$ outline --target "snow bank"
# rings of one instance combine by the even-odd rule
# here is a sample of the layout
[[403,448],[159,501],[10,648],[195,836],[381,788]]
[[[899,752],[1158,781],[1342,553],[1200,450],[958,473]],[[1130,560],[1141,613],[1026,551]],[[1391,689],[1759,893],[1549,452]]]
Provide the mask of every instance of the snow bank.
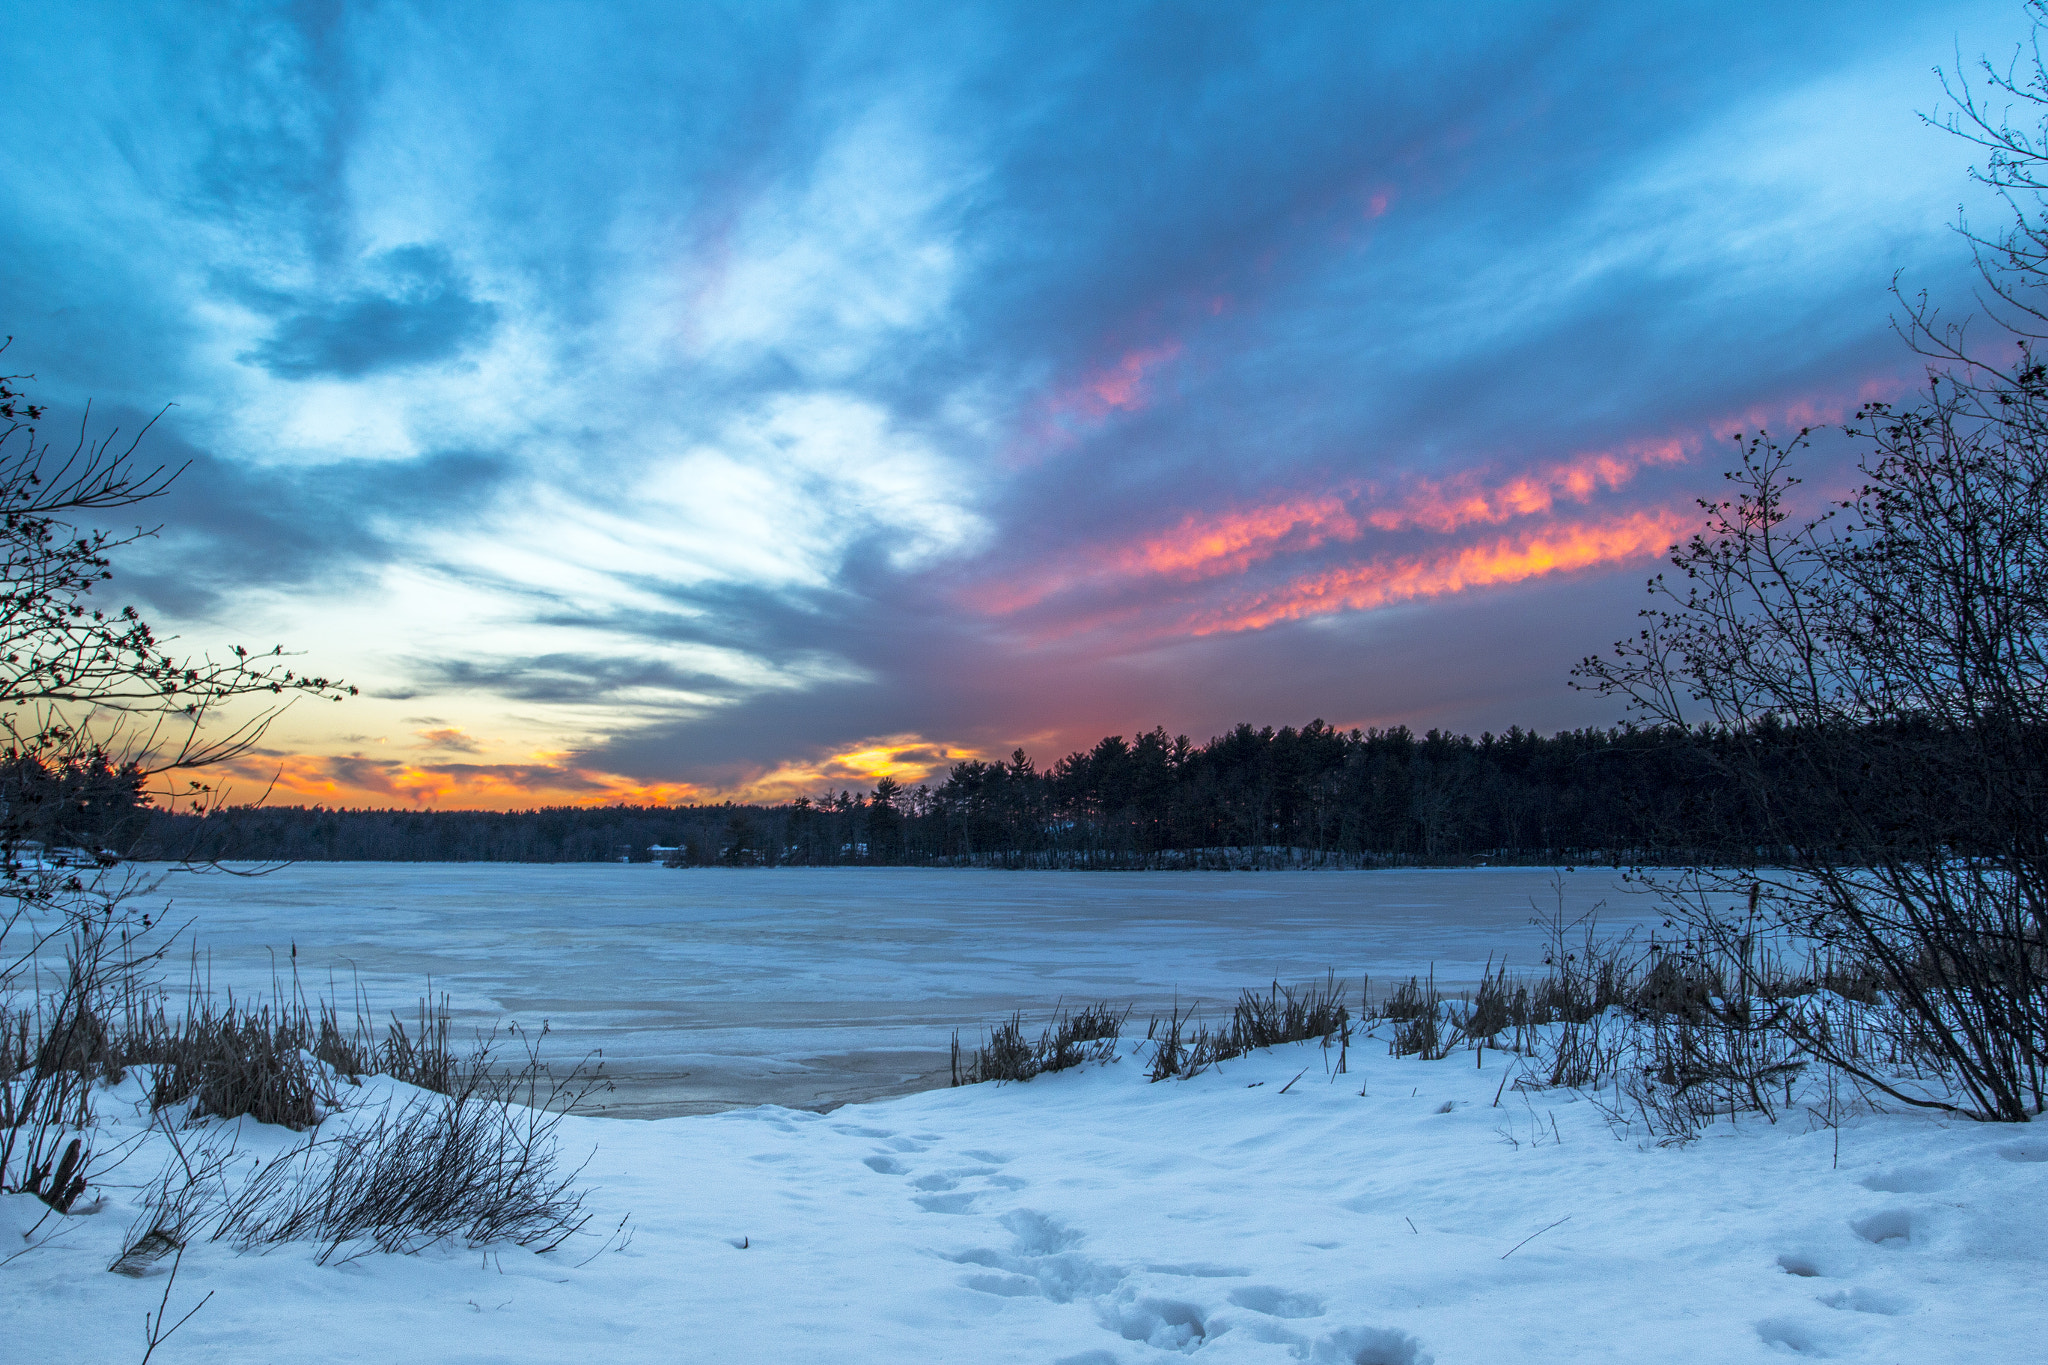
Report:
[[[1616,1136],[1593,1105],[1569,1093],[1502,1090],[1511,1058],[1392,1059],[1371,1039],[1351,1048],[1349,1074],[1327,1074],[1334,1055],[1307,1044],[1246,1056],[1191,1081],[1149,1084],[1133,1059],[1012,1085],[942,1090],[820,1114],[767,1107],[652,1122],[567,1119],[564,1155],[590,1153],[592,1231],[549,1254],[450,1247],[320,1267],[309,1246],[239,1256],[222,1244],[192,1245],[168,1299],[171,1317],[214,1294],[155,1361],[1007,1361],[1099,1365],[1195,1355],[1218,1362],[1743,1361],[1803,1356],[1918,1362],[2039,1360],[2048,1140],[2028,1130],[1917,1114],[1862,1114],[1833,1131],[1800,1109],[1778,1124],[1721,1122],[1690,1147],[1659,1148]],[[30,1226],[43,1210],[25,1195],[0,1201],[0,1289],[0,1359],[47,1362],[139,1360],[167,1262],[139,1280],[108,1273],[157,1154],[139,1149],[107,1187],[100,1212]],[[245,1151],[283,1151],[292,1136],[244,1125]],[[628,1212],[631,1242],[588,1259]]]

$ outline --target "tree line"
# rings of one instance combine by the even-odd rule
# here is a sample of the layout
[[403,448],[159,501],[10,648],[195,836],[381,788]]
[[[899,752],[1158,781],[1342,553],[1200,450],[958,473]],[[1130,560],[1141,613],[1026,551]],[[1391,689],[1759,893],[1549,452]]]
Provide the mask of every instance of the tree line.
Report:
[[[1517,728],[1475,737],[1402,728],[1341,730],[1317,720],[1299,728],[1240,726],[1201,745],[1159,729],[1131,738],[1113,735],[1042,768],[1020,749],[1007,760],[958,762],[941,781],[908,788],[885,776],[873,786],[775,804],[562,807],[513,812],[226,806],[199,813],[152,809],[102,813],[136,832],[126,843],[141,857],[315,861],[663,861],[685,866],[982,865],[1026,867],[1177,867],[1440,865],[1485,860],[1539,863],[1672,860],[1697,851],[1787,834],[1757,809],[1753,785],[1733,779],[1725,749],[1759,739],[1663,726],[1572,730],[1545,737]],[[1771,741],[1790,753],[1804,742],[1788,732]]]

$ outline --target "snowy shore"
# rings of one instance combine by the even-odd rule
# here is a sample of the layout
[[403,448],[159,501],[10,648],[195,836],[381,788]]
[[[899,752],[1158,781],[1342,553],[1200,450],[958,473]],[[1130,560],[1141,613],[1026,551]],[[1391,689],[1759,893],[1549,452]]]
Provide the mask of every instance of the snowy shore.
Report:
[[[1610,1125],[1595,1104],[1568,1091],[1504,1091],[1508,1054],[1457,1052],[1443,1062],[1393,1058],[1370,1036],[1353,1044],[1346,1075],[1313,1043],[1250,1054],[1192,1080],[1150,1084],[1132,1059],[1009,1085],[938,1090],[822,1114],[768,1107],[651,1122],[569,1118],[560,1131],[571,1161],[589,1153],[591,1231],[550,1253],[442,1248],[321,1265],[303,1244],[249,1254],[195,1240],[167,1302],[172,1318],[213,1294],[154,1361],[975,1361],[1104,1365],[1192,1354],[1219,1362],[1764,1361],[1802,1355],[1872,1361],[2018,1361],[2043,1358],[2048,1141],[2038,1130],[1912,1113],[1852,1113],[1834,1130],[1805,1110],[1714,1125],[1693,1145],[1663,1148]],[[138,1361],[169,1263],[138,1279],[107,1273],[161,1153],[152,1137],[102,1186],[99,1212],[56,1219],[28,1195],[0,1197],[0,1359],[37,1362]],[[146,1127],[133,1080],[101,1103],[104,1145]],[[241,1119],[240,1149],[259,1156],[283,1150],[294,1136]],[[592,1257],[606,1234],[630,1214],[631,1241]],[[371,1081],[351,1113],[366,1112],[389,1082]]]

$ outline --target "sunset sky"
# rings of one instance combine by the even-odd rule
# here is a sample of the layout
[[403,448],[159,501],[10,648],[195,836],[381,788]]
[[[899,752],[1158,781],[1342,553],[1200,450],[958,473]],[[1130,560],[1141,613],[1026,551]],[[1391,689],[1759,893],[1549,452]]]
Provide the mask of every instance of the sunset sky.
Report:
[[[1155,724],[1201,741],[1237,722],[1546,730],[1619,720],[1614,704],[1568,689],[1570,664],[1630,630],[1646,577],[1718,487],[1732,432],[1839,422],[1864,401],[1908,393],[1922,367],[1891,330],[1893,278],[1967,312],[1970,258],[1950,225],[1992,213],[1967,178],[1971,149],[1921,121],[1944,107],[1936,70],[2009,54],[2027,26],[2016,0],[1983,3],[931,4],[58,4],[6,3],[11,92],[0,104],[0,330],[61,434],[91,398],[95,428],[133,427],[170,402],[145,451],[188,468],[109,588],[199,651],[282,643],[364,695],[291,710],[237,781],[278,801],[458,807],[811,795],[1025,747],[1042,759]],[[1824,439],[1811,468],[1815,498],[1844,484],[1843,446]]]

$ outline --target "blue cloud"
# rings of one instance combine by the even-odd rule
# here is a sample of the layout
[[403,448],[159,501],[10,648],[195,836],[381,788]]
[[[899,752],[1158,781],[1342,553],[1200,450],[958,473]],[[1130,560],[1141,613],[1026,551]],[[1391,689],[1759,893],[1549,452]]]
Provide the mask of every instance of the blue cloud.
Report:
[[293,307],[266,340],[241,358],[284,379],[328,377],[346,379],[449,360],[487,341],[500,315],[495,304],[472,297],[444,249],[413,245],[381,254],[370,263],[372,272],[383,279],[383,287],[320,300],[277,300]]

